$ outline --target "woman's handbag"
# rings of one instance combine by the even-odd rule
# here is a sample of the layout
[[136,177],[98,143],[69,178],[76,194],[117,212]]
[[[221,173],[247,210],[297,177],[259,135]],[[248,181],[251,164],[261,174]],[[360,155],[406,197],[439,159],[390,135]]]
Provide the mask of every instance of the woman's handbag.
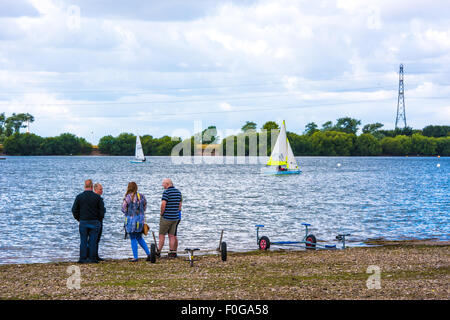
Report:
[[149,229],[149,228],[148,224],[144,223],[142,231],[144,235],[148,235]]

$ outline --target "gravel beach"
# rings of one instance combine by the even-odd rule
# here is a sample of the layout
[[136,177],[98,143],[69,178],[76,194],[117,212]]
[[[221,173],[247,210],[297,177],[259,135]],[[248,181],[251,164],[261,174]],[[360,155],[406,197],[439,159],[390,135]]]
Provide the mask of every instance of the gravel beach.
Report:
[[[40,264],[0,265],[0,299],[75,299],[200,299],[211,300],[234,299],[271,299],[275,300],[334,299],[449,299],[450,277],[450,250],[448,242],[420,242],[393,242],[374,247],[351,248],[333,251],[303,251],[281,250],[265,252],[228,253],[228,260],[223,263],[217,255],[199,256],[192,268],[182,255],[174,259],[160,258],[154,265],[143,259],[134,264],[126,260],[111,260],[95,264],[78,264],[69,262]],[[80,271],[80,282],[76,282],[76,270]]]

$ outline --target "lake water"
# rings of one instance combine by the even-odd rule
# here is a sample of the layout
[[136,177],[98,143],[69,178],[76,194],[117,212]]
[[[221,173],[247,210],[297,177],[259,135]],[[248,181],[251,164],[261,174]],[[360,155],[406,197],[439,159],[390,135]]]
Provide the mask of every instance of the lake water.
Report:
[[[339,232],[351,232],[350,245],[361,245],[367,238],[405,239],[414,238],[436,238],[440,240],[450,240],[449,214],[450,158],[362,157],[297,157],[302,171],[301,175],[283,176],[269,176],[260,174],[261,165],[253,164],[178,165],[172,163],[170,157],[149,157],[146,164],[130,164],[130,157],[10,157],[0,162],[0,216],[2,220],[0,236],[0,264],[60,261],[77,261],[79,252],[78,224],[72,216],[71,209],[75,196],[83,190],[83,180],[90,178],[103,184],[105,205],[107,209],[99,255],[106,258],[127,258],[132,256],[129,239],[124,240],[123,227],[123,215],[119,209],[128,181],[136,181],[140,191],[148,199],[147,220],[157,235],[160,201],[163,190],[161,184],[162,178],[171,177],[184,198],[183,217],[179,227],[179,248],[196,247],[203,249],[216,249],[222,229],[230,251],[243,251],[257,249],[254,224],[263,224],[267,227],[261,232],[272,240],[301,240],[303,232],[302,222],[308,222],[317,238],[332,243]],[[145,238],[149,244],[153,238],[149,236]]]

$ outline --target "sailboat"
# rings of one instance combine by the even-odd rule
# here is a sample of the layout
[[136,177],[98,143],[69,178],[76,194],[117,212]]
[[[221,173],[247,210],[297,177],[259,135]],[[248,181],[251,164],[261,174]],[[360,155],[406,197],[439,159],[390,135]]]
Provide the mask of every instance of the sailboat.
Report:
[[146,161],[146,156],[145,158],[144,154],[139,135],[138,137],[137,135],[136,140],[135,158],[134,160],[130,160],[131,163],[142,163]]
[[282,175],[289,174],[299,174],[301,171],[298,166],[296,161],[286,133],[285,121],[283,121],[281,129],[267,164],[266,168],[264,168],[263,173],[268,174]]

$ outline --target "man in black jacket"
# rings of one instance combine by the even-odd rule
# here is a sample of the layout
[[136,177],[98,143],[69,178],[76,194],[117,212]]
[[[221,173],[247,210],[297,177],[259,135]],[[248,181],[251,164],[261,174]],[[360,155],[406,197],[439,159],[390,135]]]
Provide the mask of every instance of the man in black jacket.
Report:
[[77,196],[72,207],[72,212],[75,219],[79,221],[80,243],[80,256],[79,263],[97,263],[98,261],[96,256],[98,250],[97,246],[98,246],[97,242],[101,225],[101,220],[103,220],[105,210],[103,202],[100,196],[93,192],[93,184],[91,179],[85,181],[85,190]]
[[[100,258],[98,254],[99,246],[100,241],[101,239],[103,228],[103,219],[100,220],[101,223],[98,237],[97,242],[97,252],[96,259],[99,261],[104,261],[104,259]],[[95,183],[94,186],[94,192],[100,196],[101,197],[103,193],[103,188],[101,184],[99,183]],[[106,208],[104,208],[103,215],[104,216],[106,212]],[[104,207],[104,203],[103,198],[101,198],[103,205]]]

